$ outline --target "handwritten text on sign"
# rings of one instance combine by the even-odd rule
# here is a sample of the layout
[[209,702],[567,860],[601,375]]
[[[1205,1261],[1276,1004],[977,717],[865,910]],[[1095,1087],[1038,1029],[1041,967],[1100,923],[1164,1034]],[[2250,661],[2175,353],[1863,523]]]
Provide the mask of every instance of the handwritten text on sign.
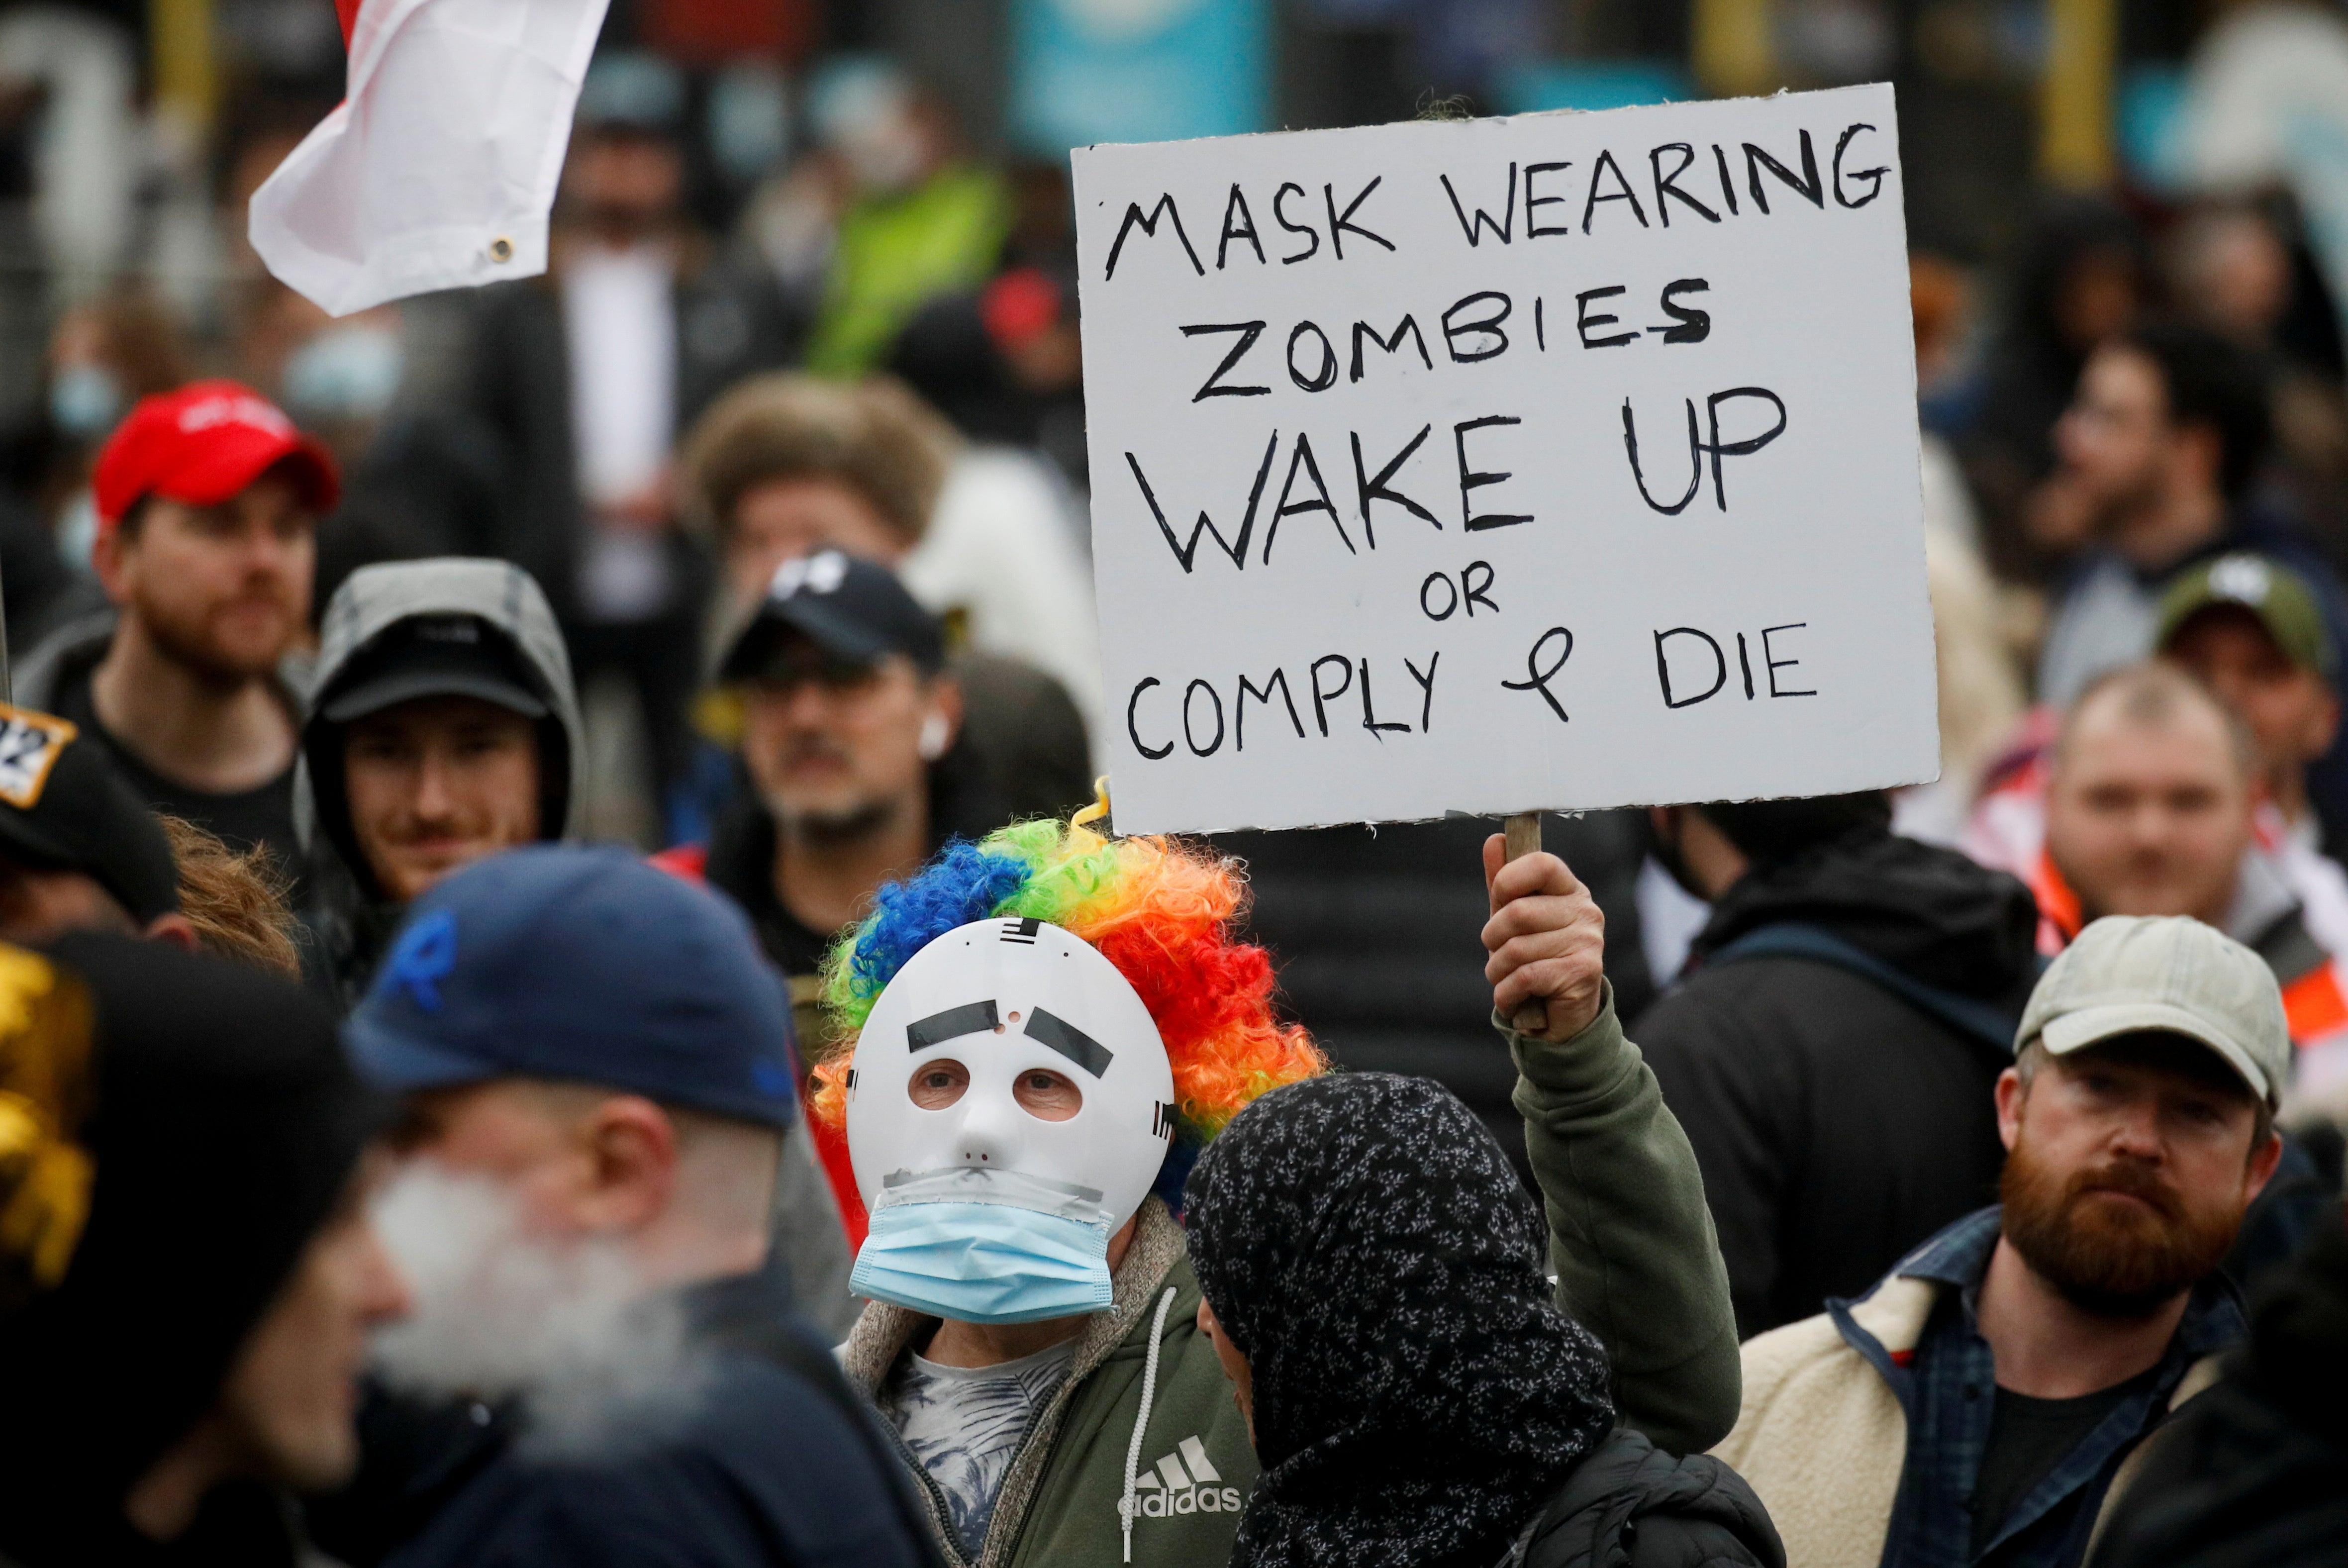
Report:
[[1117,820],[1124,830],[1200,830],[1833,792],[1922,780],[1937,773],[1933,648],[1924,581],[1910,304],[1891,89],[1869,87],[1758,99],[1079,150],[1075,155],[1095,539]]

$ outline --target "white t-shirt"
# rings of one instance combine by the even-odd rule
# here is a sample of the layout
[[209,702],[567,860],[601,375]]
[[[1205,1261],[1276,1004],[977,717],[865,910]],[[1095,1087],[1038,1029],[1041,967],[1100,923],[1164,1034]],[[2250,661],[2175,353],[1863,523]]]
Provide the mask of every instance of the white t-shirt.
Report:
[[881,1401],[882,1408],[923,1469],[946,1496],[954,1531],[966,1556],[975,1560],[981,1553],[1004,1477],[1020,1438],[1067,1375],[1076,1346],[1069,1340],[1022,1358],[983,1368],[950,1367],[909,1352],[893,1376]]
[[641,244],[626,248],[587,246],[565,261],[561,290],[569,360],[571,409],[581,492],[591,508],[629,500],[660,482],[675,433],[675,258],[664,245]]

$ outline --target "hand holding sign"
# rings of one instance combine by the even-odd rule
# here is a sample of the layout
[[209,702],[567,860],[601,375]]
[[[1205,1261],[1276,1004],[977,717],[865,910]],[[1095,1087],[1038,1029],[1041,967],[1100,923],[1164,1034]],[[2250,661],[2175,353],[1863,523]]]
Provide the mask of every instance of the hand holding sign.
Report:
[[1598,1014],[1603,995],[1603,917],[1593,898],[1561,859],[1538,851],[1510,860],[1504,838],[1495,834],[1484,846],[1484,871],[1493,914],[1481,934],[1489,956],[1484,973],[1494,986],[1494,1007],[1521,1033],[1562,1043],[1587,1027]]

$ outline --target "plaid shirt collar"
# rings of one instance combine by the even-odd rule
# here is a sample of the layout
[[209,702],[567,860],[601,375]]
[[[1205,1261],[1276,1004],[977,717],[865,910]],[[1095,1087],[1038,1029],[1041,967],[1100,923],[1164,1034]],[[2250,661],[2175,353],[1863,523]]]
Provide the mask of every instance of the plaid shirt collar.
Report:
[[[1935,1235],[1898,1265],[1893,1274],[1949,1286],[1913,1351],[1893,1355],[1854,1322],[1841,1301],[1828,1304],[1843,1336],[1885,1377],[1909,1416],[1909,1449],[1881,1561],[1903,1568],[1964,1568],[1974,1562],[1971,1502],[1991,1431],[1995,1385],[1993,1355],[1976,1326],[1976,1299],[2001,1233],[2002,1210],[1993,1205],[1960,1220]],[[2197,1285],[2150,1386],[2123,1402],[2027,1495],[1990,1540],[1982,1558],[1996,1557],[2002,1568],[2049,1568],[2078,1562],[2110,1476],[2129,1449],[2165,1416],[2175,1389],[2194,1362],[2245,1337],[2248,1326],[2233,1285],[2219,1274]]]

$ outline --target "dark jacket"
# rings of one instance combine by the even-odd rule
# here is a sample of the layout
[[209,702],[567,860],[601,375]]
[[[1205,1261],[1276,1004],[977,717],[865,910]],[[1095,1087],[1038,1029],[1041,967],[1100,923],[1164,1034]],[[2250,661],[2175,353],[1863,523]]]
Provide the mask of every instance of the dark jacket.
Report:
[[436,1470],[418,1470],[419,1484],[439,1488],[422,1530],[383,1560],[394,1568],[579,1568],[693,1564],[699,1568],[800,1568],[800,1564],[919,1568],[935,1563],[882,1430],[845,1386],[828,1353],[788,1320],[788,1296],[773,1274],[752,1274],[695,1286],[685,1295],[695,1343],[712,1357],[697,1380],[705,1393],[688,1412],[620,1431],[613,1449],[589,1456],[536,1454],[526,1442],[524,1422],[508,1415],[484,1423],[480,1439],[438,1449]]
[[[551,276],[480,289],[470,332],[469,373],[458,393],[465,410],[505,457],[504,536],[499,552],[537,577],[567,625],[574,620],[576,572],[584,518],[572,415],[569,352],[558,279]],[[771,281],[721,265],[688,265],[681,271],[674,293],[677,328],[675,410],[680,434],[727,387],[747,374],[788,364],[801,332]],[[691,553],[683,534],[671,534],[672,547],[683,557]]]
[[[774,820],[754,789],[744,784],[718,819],[699,871],[708,884],[730,897],[749,918],[766,954],[788,980],[796,1039],[804,1060],[820,1059],[831,1037],[832,1022],[820,1005],[819,965],[840,932],[815,932],[805,926],[782,903],[773,887],[777,834]],[[951,839],[980,840],[1009,820],[965,735],[928,769],[929,840],[924,851],[932,855]]]
[[2337,1204],[2307,1252],[2257,1301],[2249,1346],[2232,1358],[2225,1378],[2189,1404],[2141,1450],[2139,1472],[2094,1552],[2093,1568],[2299,1568],[2348,1562],[2348,1226]]
[[[219,834],[235,850],[266,845],[283,871],[294,879],[296,899],[307,898],[305,866],[293,820],[293,769],[255,789],[221,796],[197,789],[158,773],[98,719],[90,686],[94,673],[108,654],[119,622],[118,611],[109,604],[58,624],[12,668],[14,704],[67,718],[100,740],[126,780],[155,810],[177,815]],[[291,717],[297,721],[311,681],[312,660],[299,649],[281,657],[276,671],[276,695]]]
[[[1346,1068],[1433,1077],[1477,1111],[1529,1183],[1521,1119],[1511,1102],[1517,1069],[1489,1024],[1491,993],[1478,934],[1489,913],[1479,867],[1482,842],[1500,827],[1489,820],[1456,820],[1214,835],[1216,847],[1248,861],[1252,900],[1250,933],[1275,955],[1284,1004]],[[1606,918],[1605,967],[1623,1018],[1636,1017],[1654,995],[1640,944],[1634,887],[1646,843],[1643,818],[1634,811],[1545,817],[1546,842],[1591,888]]]
[[1814,957],[1786,954],[1715,961],[1730,945],[1768,927],[1798,925],[1824,932],[1912,982],[2016,1019],[2035,976],[2035,906],[2024,884],[1948,851],[1876,832],[1858,835],[1749,873],[1721,899],[1693,948],[1690,972],[1632,1029],[1701,1164],[1743,1337],[1813,1315],[1827,1296],[1861,1294],[1919,1241],[1993,1199],[2003,1151],[1995,1129],[1992,1089],[2008,1052],[1849,968]]
[[1562,1489],[1529,1525],[1502,1568],[1724,1568],[1738,1564],[1784,1568],[1786,1553],[1767,1512],[1747,1484],[1722,1461],[1702,1454],[1675,1459],[1633,1429],[1622,1427],[1580,1463]]

